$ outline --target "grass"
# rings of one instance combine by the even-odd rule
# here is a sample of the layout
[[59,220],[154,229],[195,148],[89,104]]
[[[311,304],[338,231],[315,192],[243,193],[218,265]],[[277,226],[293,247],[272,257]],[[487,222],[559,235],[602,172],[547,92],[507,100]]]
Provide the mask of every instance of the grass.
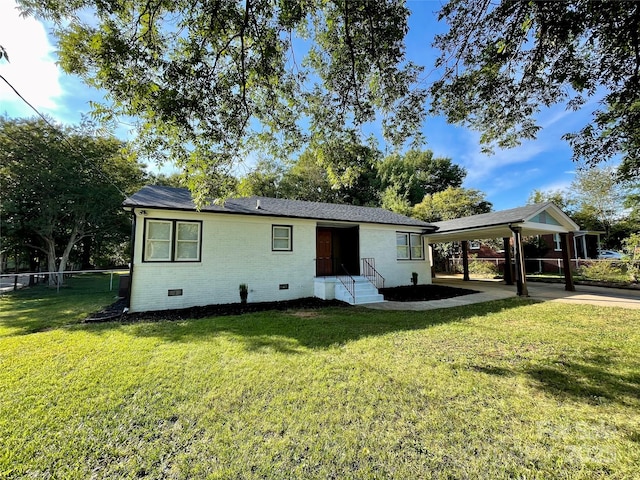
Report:
[[69,290],[42,298],[26,290],[0,299],[0,478],[546,478],[637,478],[640,450],[640,311],[533,302],[515,299],[429,312],[386,312],[361,309],[329,309],[316,312],[270,312],[176,322],[81,324],[76,323],[108,294],[80,294]]

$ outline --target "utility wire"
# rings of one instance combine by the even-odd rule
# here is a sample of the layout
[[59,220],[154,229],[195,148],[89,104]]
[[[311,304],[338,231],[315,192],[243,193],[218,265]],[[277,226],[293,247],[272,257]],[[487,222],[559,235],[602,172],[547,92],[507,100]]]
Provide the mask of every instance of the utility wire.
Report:
[[127,196],[116,183],[103,172],[99,168],[95,168],[95,164],[86,157],[83,152],[77,149],[68,139],[63,131],[53,124],[35,107],[21,95],[18,91],[4,76],[0,74],[0,78],[13,90],[15,94],[37,114],[47,125],[59,134],[62,139],[71,149],[73,151],[81,156],[94,170],[98,174],[109,183],[116,188],[123,198],[127,198]]

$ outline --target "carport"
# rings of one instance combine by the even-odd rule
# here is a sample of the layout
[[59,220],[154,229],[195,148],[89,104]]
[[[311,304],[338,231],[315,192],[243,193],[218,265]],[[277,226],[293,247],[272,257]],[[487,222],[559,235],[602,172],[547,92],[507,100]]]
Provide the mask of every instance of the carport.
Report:
[[[515,254],[515,276],[518,296],[528,296],[528,292],[524,265],[523,236],[554,234],[560,234],[562,255],[564,266],[565,291],[575,291],[570,265],[568,233],[578,231],[580,227],[559,208],[551,202],[547,202],[516,208],[433,223],[438,228],[435,233],[424,234],[429,244],[459,241],[462,246],[463,268],[463,280],[469,281],[468,242],[472,240],[502,238],[504,243],[505,263],[509,267],[512,261],[511,256],[510,239],[513,238]],[[505,268],[505,283],[512,286],[514,282],[510,268]]]

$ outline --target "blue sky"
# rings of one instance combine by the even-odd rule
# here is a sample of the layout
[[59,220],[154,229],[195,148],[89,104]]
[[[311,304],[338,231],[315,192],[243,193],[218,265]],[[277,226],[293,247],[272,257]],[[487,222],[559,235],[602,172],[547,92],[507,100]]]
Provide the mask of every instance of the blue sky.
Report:
[[[535,141],[524,142],[520,147],[508,150],[497,150],[490,157],[480,152],[479,133],[463,128],[449,125],[441,118],[428,117],[423,130],[427,140],[425,147],[432,150],[436,156],[448,157],[469,171],[463,186],[482,190],[497,210],[524,205],[533,189],[546,190],[566,189],[573,179],[576,166],[571,160],[571,151],[567,143],[560,139],[563,133],[576,131],[590,120],[590,112],[596,108],[592,102],[580,112],[566,111],[562,105],[541,111],[538,117],[539,124],[543,127]],[[55,46],[44,25],[33,19],[20,18],[12,1],[0,2],[0,45],[5,46],[11,62],[0,62],[0,73],[31,103],[41,111],[65,123],[74,123],[90,111],[89,100],[101,100],[100,93],[85,86],[79,79],[63,74],[56,66]],[[430,73],[437,53],[431,47],[433,35],[446,27],[437,23],[435,13],[441,5],[440,1],[423,1],[410,0],[407,5],[412,11],[409,34],[407,38],[408,58],[425,66]],[[33,116],[33,112],[2,82],[0,82],[0,113],[13,117]],[[123,125],[118,134],[126,137],[129,126]],[[432,72],[427,81],[436,80],[438,72]]]

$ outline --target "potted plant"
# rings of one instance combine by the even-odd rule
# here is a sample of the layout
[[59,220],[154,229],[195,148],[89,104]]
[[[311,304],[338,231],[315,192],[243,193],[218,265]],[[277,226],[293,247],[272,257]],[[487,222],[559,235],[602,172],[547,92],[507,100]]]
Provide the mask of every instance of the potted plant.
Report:
[[239,292],[242,305],[247,303],[248,293],[248,285],[244,283],[243,283],[239,285]]

